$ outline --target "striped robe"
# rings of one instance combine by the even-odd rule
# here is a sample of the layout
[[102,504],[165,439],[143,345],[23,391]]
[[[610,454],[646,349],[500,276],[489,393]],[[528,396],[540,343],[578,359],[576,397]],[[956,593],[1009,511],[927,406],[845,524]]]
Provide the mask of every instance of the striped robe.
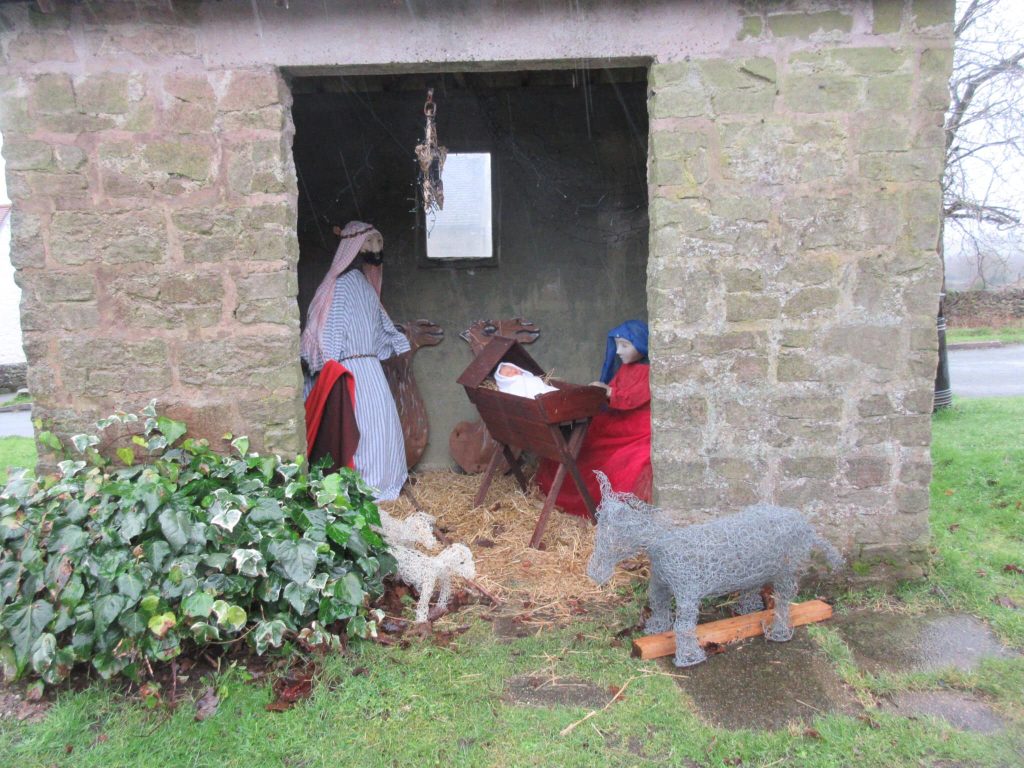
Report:
[[[408,340],[391,321],[374,290],[360,270],[352,269],[337,278],[333,300],[321,341],[324,357],[337,360],[354,375],[356,385],[355,412],[360,438],[354,458],[355,468],[369,485],[377,490],[376,500],[392,500],[397,498],[407,478],[407,472],[403,433],[395,403],[379,361],[410,350]],[[306,385],[306,396],[312,387],[311,379]]]

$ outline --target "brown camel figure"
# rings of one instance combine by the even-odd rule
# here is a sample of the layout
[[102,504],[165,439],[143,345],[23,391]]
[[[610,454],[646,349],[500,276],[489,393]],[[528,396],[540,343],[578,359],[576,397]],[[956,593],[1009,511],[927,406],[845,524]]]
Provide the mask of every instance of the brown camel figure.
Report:
[[407,352],[390,358],[382,363],[385,375],[395,401],[403,431],[407,465],[409,469],[419,462],[425,450],[429,436],[429,423],[425,404],[416,382],[412,366],[413,357],[420,348],[440,344],[444,338],[444,330],[437,324],[424,318],[415,321],[396,323],[396,327],[407,336],[411,349]]

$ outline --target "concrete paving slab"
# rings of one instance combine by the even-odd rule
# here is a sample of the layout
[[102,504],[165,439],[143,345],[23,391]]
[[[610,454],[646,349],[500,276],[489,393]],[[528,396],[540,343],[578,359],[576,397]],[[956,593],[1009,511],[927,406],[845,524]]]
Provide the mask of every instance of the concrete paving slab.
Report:
[[761,637],[729,645],[724,653],[714,655],[702,664],[686,668],[674,668],[670,658],[661,661],[665,669],[675,674],[678,685],[691,698],[699,716],[713,725],[730,729],[779,729],[795,721],[809,723],[815,716],[834,712],[854,714],[861,710],[854,696],[804,629],[798,627],[792,640],[787,643],[773,643]]
[[1017,654],[1003,646],[987,626],[972,616],[961,614],[931,614],[920,616],[856,611],[835,619],[832,624],[850,647],[859,666],[870,673],[932,671],[950,668],[966,671],[974,670],[984,658],[1014,658]]
[[598,709],[604,707],[615,694],[586,680],[577,678],[556,678],[540,675],[519,675],[506,680],[503,700],[511,704],[538,706],[551,706],[558,705]]
[[901,692],[894,695],[892,700],[881,705],[884,711],[903,716],[926,716],[938,718],[961,730],[985,734],[999,733],[1005,729],[1007,723],[994,710],[985,703],[965,693],[945,690],[941,691],[915,691]]

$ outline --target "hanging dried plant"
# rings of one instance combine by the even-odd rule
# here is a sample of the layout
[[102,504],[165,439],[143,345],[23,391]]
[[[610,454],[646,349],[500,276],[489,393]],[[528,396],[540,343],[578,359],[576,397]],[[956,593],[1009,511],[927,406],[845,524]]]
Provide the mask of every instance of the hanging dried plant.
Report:
[[433,99],[433,88],[427,90],[427,99],[424,105],[425,125],[424,140],[414,148],[419,168],[417,181],[421,192],[421,201],[425,213],[443,209],[444,199],[442,173],[448,149],[438,144],[437,134],[435,121],[437,106]]

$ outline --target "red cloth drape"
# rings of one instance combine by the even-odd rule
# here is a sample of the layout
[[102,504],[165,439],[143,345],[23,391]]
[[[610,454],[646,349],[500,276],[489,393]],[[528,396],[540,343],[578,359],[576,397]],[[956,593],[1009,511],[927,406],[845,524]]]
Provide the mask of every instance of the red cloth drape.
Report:
[[[632,492],[646,501],[651,501],[651,422],[649,364],[635,363],[621,366],[609,384],[612,389],[609,407],[593,418],[577,461],[579,469],[588,490],[596,502],[600,502],[600,490],[593,470],[600,470],[607,475],[612,487],[619,492]],[[556,506],[564,512],[580,516],[587,516],[585,505],[571,477],[567,476],[556,500]],[[537,475],[537,483],[546,494],[550,489],[559,463],[551,460],[543,460]]]
[[308,459],[312,462],[329,453],[334,459],[334,469],[344,466],[354,468],[353,458],[358,444],[359,434],[354,414],[356,385],[354,375],[336,360],[328,360],[321,370],[314,385],[305,402]]

